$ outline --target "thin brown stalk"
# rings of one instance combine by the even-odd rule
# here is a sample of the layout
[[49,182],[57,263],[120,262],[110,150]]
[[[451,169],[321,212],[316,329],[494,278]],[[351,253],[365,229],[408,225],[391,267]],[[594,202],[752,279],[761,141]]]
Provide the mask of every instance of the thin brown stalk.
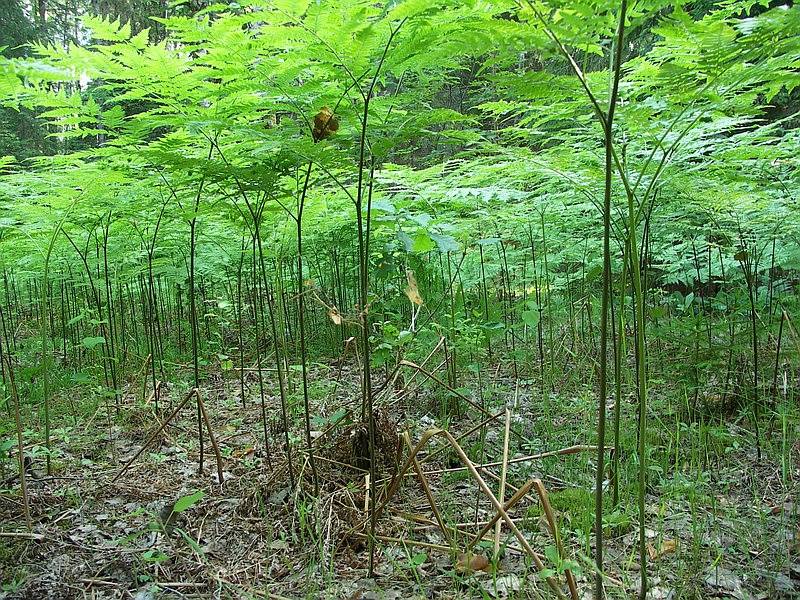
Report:
[[[504,502],[508,464],[509,442],[509,434],[511,419],[511,412],[509,408],[505,409],[505,424],[504,437],[503,452],[498,499],[501,504]],[[499,519],[495,526],[494,549],[494,558],[496,561],[499,556],[500,544],[501,525]]]

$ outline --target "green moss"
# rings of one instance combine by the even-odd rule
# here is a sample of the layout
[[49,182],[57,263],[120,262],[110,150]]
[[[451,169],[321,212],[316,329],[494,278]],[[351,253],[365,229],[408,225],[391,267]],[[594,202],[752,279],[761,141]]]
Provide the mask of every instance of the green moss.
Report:
[[[559,523],[559,527],[587,532],[591,529],[594,518],[594,496],[592,492],[581,488],[566,488],[566,489],[554,492],[548,494],[550,504],[556,513]],[[528,508],[525,526],[531,529],[538,527],[537,521],[543,513],[542,506],[538,503]]]
[[582,512],[586,510],[593,511],[594,499],[594,494],[586,489],[578,488],[567,488],[557,492],[550,493],[549,498],[551,506],[557,511],[562,513],[573,512],[577,511]]
[[[558,518],[560,528],[587,533],[594,529],[594,491],[582,488],[569,488],[554,492],[548,494],[550,503]],[[611,508],[607,501],[604,508],[604,531],[617,534],[628,530],[632,521],[629,515],[623,510],[618,509],[611,512],[606,511]],[[538,521],[543,513],[542,506],[538,503],[528,508],[524,525],[528,529],[539,528]]]

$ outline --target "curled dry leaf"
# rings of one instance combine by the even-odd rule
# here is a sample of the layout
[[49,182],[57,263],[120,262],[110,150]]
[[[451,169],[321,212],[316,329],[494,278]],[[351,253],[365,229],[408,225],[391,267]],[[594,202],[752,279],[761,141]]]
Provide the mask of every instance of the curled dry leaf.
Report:
[[423,299],[418,289],[418,286],[413,271],[407,268],[406,273],[408,285],[405,290],[406,295],[413,304],[420,306],[424,304]]
[[253,446],[245,446],[247,447],[238,448],[234,449],[230,457],[237,459],[241,459],[252,458],[255,451]]
[[456,572],[460,573],[469,574],[478,571],[483,571],[488,572],[490,564],[486,556],[481,554],[463,553],[459,553],[455,565]]
[[332,322],[336,325],[341,325],[342,321],[342,316],[336,308],[332,308],[328,310],[328,314]]
[[312,136],[315,142],[318,142],[329,137],[339,129],[339,122],[338,118],[328,106],[323,106],[314,118]]
[[657,549],[652,543],[648,543],[647,549],[651,560],[656,560],[664,555],[675,551],[677,544],[676,540],[668,539],[662,542]]

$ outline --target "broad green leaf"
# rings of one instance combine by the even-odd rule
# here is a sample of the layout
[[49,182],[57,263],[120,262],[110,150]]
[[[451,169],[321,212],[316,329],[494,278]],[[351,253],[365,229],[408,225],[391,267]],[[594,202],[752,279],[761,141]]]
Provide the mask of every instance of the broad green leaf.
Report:
[[540,314],[538,310],[526,310],[522,312],[522,318],[524,323],[529,327],[533,328],[537,327],[540,319]]
[[204,497],[204,492],[200,490],[182,497],[176,501],[173,508],[173,512],[180,513],[188,509],[193,506]]
[[106,341],[104,337],[100,336],[96,337],[84,337],[81,341],[82,346],[90,350],[98,346],[98,345],[105,344]]

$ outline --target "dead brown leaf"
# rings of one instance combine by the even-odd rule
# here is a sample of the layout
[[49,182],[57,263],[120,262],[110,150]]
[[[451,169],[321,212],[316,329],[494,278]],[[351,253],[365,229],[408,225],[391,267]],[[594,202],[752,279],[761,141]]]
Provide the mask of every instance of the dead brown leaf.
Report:
[[407,268],[406,273],[408,285],[405,290],[406,295],[413,304],[420,306],[424,304],[423,299],[418,289],[418,285],[415,278],[413,271]]
[[651,560],[656,560],[663,556],[676,550],[677,544],[676,540],[670,539],[664,539],[657,549],[654,544],[650,543],[647,546],[648,554]]
[[488,572],[490,564],[486,556],[481,554],[463,553],[459,553],[456,560],[455,569],[457,573],[469,574],[478,571],[483,571]]
[[255,451],[253,446],[246,446],[246,447],[234,449],[231,454],[232,458],[240,459],[247,458],[251,458]]

